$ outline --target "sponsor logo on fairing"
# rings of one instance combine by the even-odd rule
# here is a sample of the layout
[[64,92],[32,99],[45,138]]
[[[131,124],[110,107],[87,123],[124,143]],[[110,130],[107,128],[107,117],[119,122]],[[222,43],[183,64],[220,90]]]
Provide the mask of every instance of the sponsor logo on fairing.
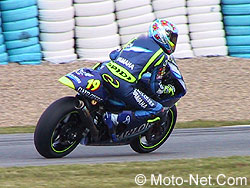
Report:
[[146,95],[139,90],[137,89],[136,88],[133,92],[133,94],[134,98],[139,105],[143,108],[145,108],[143,109],[147,108],[148,104],[152,107],[156,106],[155,105],[155,103]]
[[113,62],[109,62],[107,65],[107,67],[111,73],[120,78],[128,82],[133,83],[136,81],[136,78],[127,70],[123,67],[119,65],[118,64]]
[[130,123],[131,119],[130,115],[127,115],[125,119],[122,123],[129,125],[128,124]]
[[127,131],[122,133],[123,134],[118,135],[118,138],[121,139],[131,136],[135,135],[133,134],[141,133],[143,131],[148,129],[153,124],[147,123],[143,124],[141,126],[133,128]]
[[106,74],[102,74],[102,77],[104,81],[110,84],[115,88],[119,88],[120,86],[120,84],[118,80],[114,79],[109,75],[105,73]]
[[156,105],[147,95],[140,91],[141,90],[136,89],[138,93],[142,96],[151,107],[154,107]]
[[75,80],[79,85],[81,82],[81,81],[78,77],[71,73],[65,76],[69,77],[71,80]]
[[148,105],[146,104],[137,91],[138,90],[134,90],[133,93],[134,98],[139,105],[143,108],[145,108],[143,109],[147,108]]
[[91,99],[95,100],[99,102],[103,101],[103,99],[96,95],[87,90],[83,89],[85,88],[79,87],[77,90],[79,93]]
[[132,70],[133,70],[135,65],[128,60],[122,57],[118,57],[117,60],[119,63],[123,64]]
[[93,77],[94,75],[85,71],[84,68],[83,68],[76,70],[75,73],[80,76]]

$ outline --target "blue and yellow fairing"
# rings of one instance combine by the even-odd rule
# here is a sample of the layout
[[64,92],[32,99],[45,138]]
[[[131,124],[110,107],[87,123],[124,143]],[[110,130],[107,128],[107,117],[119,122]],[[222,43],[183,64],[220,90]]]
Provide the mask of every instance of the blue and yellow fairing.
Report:
[[58,81],[64,85],[65,85],[75,90],[79,93],[87,97],[95,100],[99,102],[103,101],[105,97],[106,96],[105,91],[103,88],[103,81],[101,77],[98,72],[92,69],[88,69],[82,68],[77,70],[76,70],[60,78]]
[[70,80],[72,79],[70,79],[66,76],[62,76],[64,77],[61,77],[58,81],[64,85],[69,87],[75,90],[75,87],[73,81]]

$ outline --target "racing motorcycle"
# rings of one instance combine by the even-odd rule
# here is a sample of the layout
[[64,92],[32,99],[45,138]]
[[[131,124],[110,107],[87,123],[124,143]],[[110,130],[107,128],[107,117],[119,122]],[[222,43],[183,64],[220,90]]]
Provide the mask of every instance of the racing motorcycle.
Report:
[[[185,91],[185,85],[181,74],[175,62],[174,61],[167,64],[170,70],[169,73],[177,79],[175,85],[176,100],[170,100],[167,95],[156,96],[149,85],[152,85],[151,73],[145,73],[137,84],[141,91],[159,102],[164,106],[170,106],[164,122],[159,121],[148,123],[144,123],[138,126],[120,124],[115,127],[108,127],[104,122],[103,117],[106,112],[118,113],[124,110],[131,110],[124,102],[112,96],[108,90],[104,86],[104,81],[116,84],[114,79],[107,75],[102,78],[96,69],[101,66],[101,64],[92,69],[81,68],[70,73],[60,78],[59,82],[73,89],[77,92],[76,96],[68,96],[57,100],[50,105],[42,114],[37,124],[34,135],[34,143],[37,150],[40,154],[46,158],[60,158],[65,156],[72,152],[80,143],[87,146],[116,146],[129,144],[134,151],[140,153],[148,153],[154,151],[162,145],[169,137],[175,126],[177,115],[176,103]],[[162,70],[157,73],[163,81],[167,79],[166,71]],[[115,133],[115,138],[112,134]]]

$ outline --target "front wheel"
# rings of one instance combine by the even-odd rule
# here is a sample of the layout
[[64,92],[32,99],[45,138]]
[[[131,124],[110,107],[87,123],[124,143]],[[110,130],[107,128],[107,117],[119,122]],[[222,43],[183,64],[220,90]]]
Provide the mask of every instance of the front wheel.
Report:
[[75,105],[78,100],[74,97],[65,97],[56,101],[49,106],[44,112],[40,118],[36,127],[34,135],[34,140],[35,146],[38,152],[43,156],[47,158],[59,158],[65,156],[75,149],[80,142],[83,136],[84,129],[80,125],[80,119],[79,112],[76,110]]
[[176,122],[177,116],[177,109],[175,105],[169,110],[168,114],[167,121],[162,123],[161,125],[155,125],[151,128],[145,133],[144,134],[139,136],[133,140],[130,144],[131,148],[135,151],[139,153],[148,153],[153,151],[160,147],[169,137],[173,130]]

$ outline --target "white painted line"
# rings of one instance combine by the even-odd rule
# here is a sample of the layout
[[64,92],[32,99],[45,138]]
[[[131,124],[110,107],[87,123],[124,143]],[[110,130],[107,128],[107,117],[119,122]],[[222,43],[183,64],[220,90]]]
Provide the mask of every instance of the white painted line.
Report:
[[246,128],[250,128],[250,125],[234,125],[232,126],[222,126],[225,127],[230,127],[239,128],[243,127]]

